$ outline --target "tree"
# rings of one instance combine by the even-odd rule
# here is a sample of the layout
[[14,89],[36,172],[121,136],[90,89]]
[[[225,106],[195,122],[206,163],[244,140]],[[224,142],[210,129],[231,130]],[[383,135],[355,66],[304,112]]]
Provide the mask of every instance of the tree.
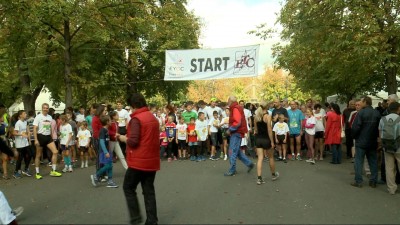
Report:
[[[400,1],[390,1],[380,0],[364,1],[336,0],[328,1],[286,0],[277,21],[283,26],[281,37],[285,44],[279,44],[274,47],[274,54],[279,67],[289,70],[298,82],[301,88],[305,90],[311,90],[323,96],[331,95],[336,93],[343,96],[348,100],[358,94],[380,90],[384,88],[391,94],[397,92],[397,86],[396,77],[398,69],[398,57],[400,28],[396,23],[399,13]],[[262,38],[267,38],[271,31],[262,26],[259,31],[254,33]]]

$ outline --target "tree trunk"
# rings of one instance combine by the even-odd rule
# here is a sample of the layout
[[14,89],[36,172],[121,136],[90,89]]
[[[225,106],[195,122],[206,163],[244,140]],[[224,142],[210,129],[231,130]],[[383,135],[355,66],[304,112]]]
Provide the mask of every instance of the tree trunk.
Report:
[[65,92],[65,103],[66,107],[72,107],[73,105],[72,91],[71,76],[71,41],[70,24],[68,19],[64,21],[64,40],[65,46],[64,55],[65,59],[64,64],[64,72]]
[[21,87],[23,104],[24,106],[24,110],[27,112],[32,111],[30,110],[35,111],[35,104],[36,100],[40,93],[44,85],[42,84],[38,85],[32,92],[31,89],[31,81],[29,75],[29,70],[28,66],[26,62],[25,55],[24,51],[21,51],[18,55],[17,61],[18,65],[18,75],[20,79],[20,83]]
[[130,96],[130,94],[135,93],[137,93],[138,89],[137,86],[137,82],[138,80],[135,72],[136,64],[137,64],[131,55],[132,54],[129,54],[127,60],[127,69],[128,73],[127,76],[127,91],[126,96]]

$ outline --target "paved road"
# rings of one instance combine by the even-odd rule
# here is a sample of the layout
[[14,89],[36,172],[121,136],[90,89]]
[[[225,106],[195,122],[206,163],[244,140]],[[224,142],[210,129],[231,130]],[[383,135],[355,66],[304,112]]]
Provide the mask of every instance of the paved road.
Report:
[[[312,166],[303,161],[290,161],[286,164],[278,161],[277,168],[281,175],[279,180],[272,182],[268,164],[264,162],[264,175],[267,179],[267,184],[256,185],[256,172],[246,173],[246,168],[239,162],[237,176],[224,178],[223,174],[228,168],[228,161],[208,161],[198,163],[187,161],[170,163],[163,161],[161,170],[156,177],[156,188],[159,220],[160,224],[241,224],[292,223],[303,224],[307,223],[324,224],[400,224],[400,193],[393,196],[387,193],[385,185],[379,185],[376,189],[370,188],[366,181],[363,188],[356,188],[349,185],[353,178],[351,174],[353,164],[346,160],[340,165],[331,165],[327,159]],[[128,224],[128,214],[122,188],[112,189],[104,186],[95,188],[90,184],[89,175],[94,170],[93,166],[87,169],[78,169],[59,178],[45,176],[43,180],[36,180],[32,178],[14,179],[8,181],[0,180],[0,189],[4,192],[12,206],[22,206],[26,209],[19,219],[19,224]],[[115,181],[122,185],[124,173],[122,166],[115,164]],[[139,187],[138,191],[143,211],[143,203]]]

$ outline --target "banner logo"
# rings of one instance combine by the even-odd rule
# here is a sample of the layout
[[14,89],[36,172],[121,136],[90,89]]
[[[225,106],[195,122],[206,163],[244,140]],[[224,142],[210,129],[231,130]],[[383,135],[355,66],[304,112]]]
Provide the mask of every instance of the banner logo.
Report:
[[255,73],[255,65],[256,53],[256,49],[250,49],[252,50],[238,51],[236,52],[235,57],[235,61],[234,70],[233,74],[237,74],[239,75],[244,74]]

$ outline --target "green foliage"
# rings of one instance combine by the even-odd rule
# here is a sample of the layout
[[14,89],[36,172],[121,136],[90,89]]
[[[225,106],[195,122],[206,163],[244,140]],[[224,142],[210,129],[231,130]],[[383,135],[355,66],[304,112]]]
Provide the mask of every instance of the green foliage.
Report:
[[[398,24],[400,1],[388,1],[378,0],[368,1],[358,0],[354,1],[344,0],[320,1],[298,0],[286,0],[284,4],[278,19],[283,28],[281,35],[283,42],[274,46],[274,56],[279,67],[289,70],[303,90],[311,90],[323,96],[338,94],[348,99],[358,94],[378,91],[385,87],[389,93],[397,93],[397,87],[396,76],[398,71],[399,43],[400,28]],[[251,32],[262,38],[268,38],[272,30],[261,27],[263,29]]]
[[[189,83],[185,82],[163,82],[165,49],[198,48],[197,44],[200,26],[197,18],[184,7],[187,1],[181,0],[146,1],[124,0],[99,0],[91,1],[85,0],[67,1],[61,0],[47,1],[31,0],[33,1],[20,0],[12,1],[0,0],[1,18],[3,22],[0,26],[0,79],[5,81],[0,84],[0,101],[12,95],[11,102],[20,97],[25,93],[31,93],[43,84],[51,91],[53,99],[58,102],[67,100],[67,92],[72,90],[74,106],[83,105],[93,102],[114,102],[118,99],[124,100],[128,92],[127,86],[134,86],[149,97],[161,94],[166,99],[175,99],[184,93]],[[28,89],[21,89],[21,74],[27,75],[29,79]],[[125,49],[129,49],[129,59],[126,58]],[[70,73],[66,72],[66,67],[70,68]]]

